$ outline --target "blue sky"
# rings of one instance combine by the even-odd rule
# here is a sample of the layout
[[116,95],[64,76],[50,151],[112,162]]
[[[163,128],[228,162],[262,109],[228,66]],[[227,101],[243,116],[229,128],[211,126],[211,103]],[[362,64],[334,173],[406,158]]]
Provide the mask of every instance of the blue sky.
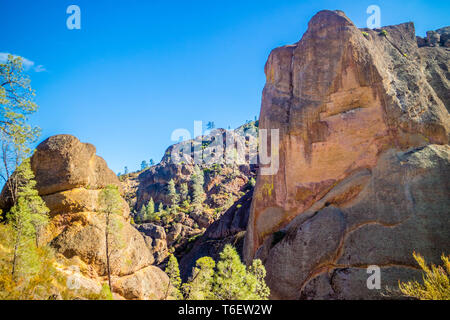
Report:
[[[306,29],[309,19],[318,11],[324,9],[341,9],[359,27],[366,27],[366,8],[373,3],[381,8],[381,25],[387,25],[413,21],[418,35],[424,36],[427,30],[433,30],[449,24],[450,1],[293,1],[289,0],[227,1],[197,1],[79,0],[66,1],[62,0],[0,0],[0,28],[1,32],[0,53],[12,53],[29,59],[29,71],[40,109],[31,121],[43,129],[40,141],[54,134],[65,133],[76,135],[81,141],[95,144],[98,154],[104,158],[115,172],[122,171],[126,164],[130,170],[138,169],[141,161],[153,158],[159,162],[165,149],[171,144],[170,135],[174,129],[185,128],[193,132],[193,120],[214,121],[217,127],[236,127],[259,114],[261,95],[265,80],[263,68],[268,55],[273,48],[298,41]],[[66,26],[66,9],[73,3],[81,8],[81,30],[69,30]]]

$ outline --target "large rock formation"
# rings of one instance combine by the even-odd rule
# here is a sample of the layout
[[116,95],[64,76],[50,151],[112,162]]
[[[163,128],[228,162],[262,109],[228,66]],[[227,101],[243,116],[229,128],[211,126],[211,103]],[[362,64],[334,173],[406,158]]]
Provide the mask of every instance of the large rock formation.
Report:
[[247,262],[256,257],[262,258],[266,265],[273,298],[295,299],[302,298],[380,298],[380,292],[367,289],[365,267],[371,264],[382,266],[382,284],[396,286],[398,279],[410,277],[416,267],[411,254],[415,249],[432,262],[439,263],[439,255],[450,247],[449,200],[449,134],[448,91],[450,75],[448,71],[449,51],[442,47],[418,47],[412,22],[386,27],[382,30],[358,29],[341,11],[321,11],[310,20],[307,31],[298,43],[274,49],[268,59],[265,69],[267,80],[263,95],[259,129],[279,129],[279,171],[273,175],[258,175],[244,246],[244,256]]
[[[136,216],[142,208],[152,198],[158,208],[170,206],[167,185],[172,178],[179,193],[181,184],[185,183],[189,187],[190,197],[192,196],[192,177],[196,165],[204,172],[204,188],[206,199],[204,205],[198,210],[181,205],[177,212],[171,215],[172,220],[146,221],[153,223],[137,227],[145,237],[159,265],[167,255],[167,249],[174,250],[175,255],[180,259],[190,250],[194,239],[198,238],[202,233],[253,186],[248,182],[257,175],[255,170],[257,145],[257,122],[248,122],[234,130],[214,129],[208,134],[172,145],[166,151],[160,163],[140,172],[120,176],[125,194],[125,198],[134,210]],[[165,235],[154,241],[148,241],[147,235],[152,233],[155,227],[165,228]],[[161,243],[166,240],[166,247]],[[135,221],[139,221],[135,215]],[[182,156],[178,157],[181,152]]]
[[[94,145],[80,142],[76,137],[69,135],[57,135],[49,138],[39,145],[31,159],[31,166],[37,182],[37,189],[50,210],[51,222],[46,236],[47,240],[56,250],[63,265],[62,271],[73,270],[79,271],[76,277],[85,281],[77,281],[81,285],[85,284],[85,289],[99,289],[107,274],[105,240],[105,216],[99,211],[98,196],[104,186],[111,184],[122,187],[117,177],[107,166],[105,161],[97,155]],[[168,283],[168,277],[164,272],[152,265],[154,258],[143,237],[129,222],[129,207],[123,198],[123,215],[119,218],[121,226],[119,233],[120,244],[112,250],[110,258],[113,292],[126,299],[159,299],[164,297]]]

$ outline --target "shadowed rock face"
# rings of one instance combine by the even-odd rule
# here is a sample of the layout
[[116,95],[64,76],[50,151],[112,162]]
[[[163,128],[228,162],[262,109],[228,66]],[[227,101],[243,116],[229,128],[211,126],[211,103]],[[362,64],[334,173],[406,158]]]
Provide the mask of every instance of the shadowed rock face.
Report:
[[[446,48],[418,48],[412,23],[386,27],[387,36],[380,35],[380,30],[364,29],[366,36],[340,11],[321,11],[312,18],[302,39],[296,44],[273,49],[269,57],[265,69],[267,79],[263,94],[259,127],[263,129],[279,129],[280,142],[279,155],[280,168],[275,175],[258,175],[244,245],[244,256],[247,262],[256,257],[265,260],[273,298],[339,298],[352,297],[350,288],[358,278],[365,277],[365,270],[351,270],[347,272],[346,268],[361,268],[369,264],[396,268],[389,271],[392,277],[413,266],[412,252],[415,248],[438,264],[440,252],[449,248],[449,219],[442,213],[449,210],[448,197],[433,196],[427,186],[429,182],[422,174],[434,176],[437,189],[448,193],[448,143],[450,122],[447,97],[448,75],[445,71],[450,55]],[[418,166],[408,172],[393,155],[418,156]],[[417,173],[415,188],[423,191],[421,198],[400,198],[412,184],[409,179]],[[325,279],[333,270],[337,270],[332,280],[347,286],[333,291],[323,289]],[[336,258],[349,249],[349,259],[362,259],[363,251],[373,259],[337,264]],[[389,175],[397,179],[387,180],[376,189],[371,188],[379,175]],[[427,214],[431,214],[441,228],[425,228]],[[362,298],[377,296],[374,292],[359,291],[354,295]],[[344,209],[359,202],[359,211],[350,215]],[[397,223],[401,224],[402,234],[386,232]],[[403,247],[398,252],[393,249],[398,240]],[[429,56],[435,57],[438,61],[426,64]],[[414,222],[413,215],[419,216],[414,223],[402,223],[403,219]],[[378,216],[383,216],[384,222],[375,223]],[[387,246],[386,250],[376,249],[377,245]],[[408,237],[416,238],[414,242],[405,242]],[[279,231],[286,237],[279,242]],[[437,178],[440,170],[446,179]],[[362,238],[351,240],[358,233]],[[424,243],[422,247],[415,244]]]
[[251,203],[252,199],[253,191],[248,191],[244,196],[235,203],[217,220],[208,227],[205,232],[194,244],[187,254],[184,255],[180,261],[180,271],[183,279],[187,280],[191,274],[197,260],[202,257],[209,256],[218,261],[220,253],[226,244],[233,244],[242,257],[243,236],[247,226]]

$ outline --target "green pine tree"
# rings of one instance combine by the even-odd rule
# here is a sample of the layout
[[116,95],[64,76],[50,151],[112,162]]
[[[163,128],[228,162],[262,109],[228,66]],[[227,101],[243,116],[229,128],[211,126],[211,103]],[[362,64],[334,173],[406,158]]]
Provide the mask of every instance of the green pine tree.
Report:
[[34,175],[31,168],[29,159],[25,159],[21,165],[17,169],[15,173],[15,177],[18,189],[17,196],[17,202],[11,209],[7,216],[8,223],[10,223],[14,231],[15,240],[14,249],[14,254],[11,273],[14,278],[18,269],[19,260],[24,258],[22,254],[27,251],[30,245],[30,241],[34,241],[34,246],[38,247],[40,243],[40,236],[48,223],[48,216],[49,210],[39,195],[35,187],[36,183],[34,179]]
[[254,264],[253,271],[257,273],[255,276],[252,272],[252,267],[248,270],[241,261],[239,256],[234,248],[228,244],[220,254],[220,259],[217,265],[217,270],[214,277],[214,294],[218,300],[256,300],[267,299],[268,293],[263,278],[265,271],[261,271],[264,267],[259,263]]
[[258,297],[264,300],[268,299],[270,294],[270,290],[268,286],[267,286],[265,282],[266,272],[265,268],[260,259],[256,259],[252,261],[252,265],[248,267],[248,272],[254,276],[256,281],[256,287],[255,292]]
[[171,208],[175,208],[178,204],[180,200],[180,198],[178,194],[176,189],[174,180],[172,179],[171,179],[168,184],[168,195],[171,207]]
[[141,170],[144,170],[148,168],[148,165],[146,161],[144,159],[141,163]]
[[196,265],[193,270],[191,277],[187,283],[183,284],[182,289],[185,299],[190,300],[207,300],[216,299],[213,293],[214,275],[215,262],[212,258],[207,256],[201,258],[196,261]]
[[194,168],[194,172],[191,178],[192,184],[192,202],[197,209],[202,205],[206,197],[203,187],[204,183],[204,174],[202,170],[196,165]]
[[180,201],[183,202],[189,200],[189,191],[187,183],[182,183],[180,186]]
[[148,217],[147,214],[147,208],[145,204],[143,204],[138,214],[139,218],[139,219],[142,223],[147,222]]
[[165,271],[169,278],[169,282],[166,291],[165,299],[167,299],[170,295],[178,300],[183,298],[180,291],[181,287],[181,281],[179,267],[178,262],[176,258],[172,253],[169,257],[168,263],[166,268]]
[[119,190],[116,185],[107,185],[101,192],[99,196],[100,211],[104,214],[105,220],[105,227],[104,231],[105,235],[105,243],[106,263],[109,288],[112,288],[111,281],[111,271],[110,258],[113,253],[123,247],[124,245],[121,235],[121,231],[123,227],[123,224],[121,219],[123,210],[123,205]]

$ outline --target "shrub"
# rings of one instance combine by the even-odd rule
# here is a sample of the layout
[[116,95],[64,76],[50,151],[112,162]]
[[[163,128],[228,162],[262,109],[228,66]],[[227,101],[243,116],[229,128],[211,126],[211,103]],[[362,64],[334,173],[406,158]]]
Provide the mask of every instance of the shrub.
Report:
[[399,290],[406,296],[422,300],[450,300],[450,281],[449,277],[450,273],[450,256],[441,255],[441,258],[445,267],[432,265],[428,267],[423,257],[415,252],[412,254],[419,265],[424,272],[423,277],[423,284],[416,281],[411,281],[404,283],[399,282]]
[[368,38],[369,34],[368,33],[363,31],[362,33],[364,37]]
[[387,31],[383,29],[384,30],[381,30],[380,34],[381,36],[385,36],[385,38],[388,34]]

